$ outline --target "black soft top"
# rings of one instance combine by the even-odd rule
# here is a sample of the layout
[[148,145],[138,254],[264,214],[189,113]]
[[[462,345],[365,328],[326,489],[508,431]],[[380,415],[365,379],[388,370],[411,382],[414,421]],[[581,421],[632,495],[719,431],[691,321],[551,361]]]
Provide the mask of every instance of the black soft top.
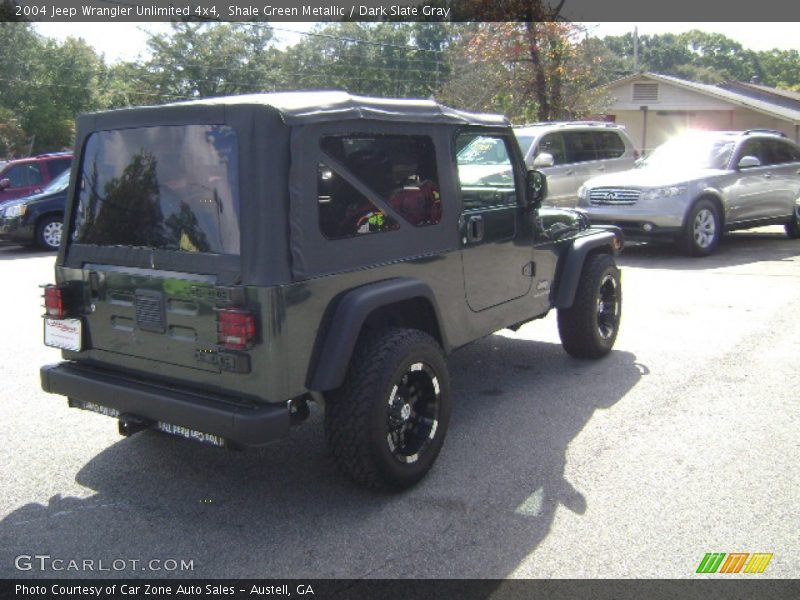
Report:
[[130,110],[145,111],[162,109],[166,107],[199,106],[215,107],[236,106],[262,106],[274,109],[280,116],[284,123],[291,126],[351,119],[363,119],[398,122],[407,121],[427,123],[497,126],[509,125],[509,121],[503,115],[471,113],[447,107],[432,100],[380,98],[353,95],[342,91],[301,91],[251,94],[186,101],[151,107],[110,111],[111,114]]
[[189,253],[146,248],[102,247],[71,242],[62,248],[58,264],[77,267],[92,263],[216,275],[222,284],[241,282],[250,285],[278,285],[414,255],[430,254],[458,246],[457,228],[436,224],[437,231],[400,224],[400,229],[386,236],[368,236],[338,240],[334,251],[318,227],[318,165],[330,158],[322,155],[318,137],[324,134],[385,133],[432,136],[437,150],[436,163],[441,165],[441,193],[449,211],[457,212],[455,181],[447,166],[453,158],[448,153],[454,129],[464,126],[507,128],[510,124],[502,115],[476,114],[459,111],[430,100],[362,97],[339,91],[309,91],[254,94],[203,99],[156,106],[134,107],[80,115],[76,143],[79,159],[74,161],[66,220],[72,224],[79,174],[87,140],[96,131],[143,127],[211,124],[232,126],[238,139],[241,251],[239,255]]

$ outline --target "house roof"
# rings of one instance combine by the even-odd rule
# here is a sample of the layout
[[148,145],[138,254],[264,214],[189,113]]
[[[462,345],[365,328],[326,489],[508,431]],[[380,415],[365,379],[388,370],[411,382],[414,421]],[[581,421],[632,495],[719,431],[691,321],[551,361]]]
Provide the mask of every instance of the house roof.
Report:
[[625,83],[644,79],[671,85],[709,96],[732,104],[800,125],[800,94],[741,82],[729,82],[724,84],[716,85],[698,83],[670,76],[647,72],[631,75],[614,81],[603,87],[610,88]]

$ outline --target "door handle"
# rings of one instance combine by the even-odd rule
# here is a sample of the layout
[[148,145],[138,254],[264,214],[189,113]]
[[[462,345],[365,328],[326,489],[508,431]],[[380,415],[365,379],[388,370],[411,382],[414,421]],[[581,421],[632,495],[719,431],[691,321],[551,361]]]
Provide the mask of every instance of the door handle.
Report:
[[605,171],[606,167],[603,165],[599,165],[601,166],[597,166],[596,169],[598,171]]
[[467,222],[467,230],[466,234],[467,238],[470,242],[477,242],[482,240],[484,236],[484,222],[482,216],[478,215],[470,216]]
[[765,179],[766,178],[769,179],[773,177],[772,173],[768,173],[770,172],[764,174]]

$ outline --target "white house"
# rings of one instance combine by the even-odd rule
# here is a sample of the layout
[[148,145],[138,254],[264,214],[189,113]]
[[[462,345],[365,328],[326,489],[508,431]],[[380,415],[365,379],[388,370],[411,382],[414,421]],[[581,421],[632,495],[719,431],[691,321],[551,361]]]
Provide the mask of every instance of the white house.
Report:
[[647,152],[677,133],[685,129],[728,130],[769,129],[779,130],[795,141],[800,141],[800,94],[754,84],[731,82],[717,85],[701,84],[673,77],[651,73],[642,73],[623,78],[604,86],[608,102],[603,117],[625,126],[637,148]]

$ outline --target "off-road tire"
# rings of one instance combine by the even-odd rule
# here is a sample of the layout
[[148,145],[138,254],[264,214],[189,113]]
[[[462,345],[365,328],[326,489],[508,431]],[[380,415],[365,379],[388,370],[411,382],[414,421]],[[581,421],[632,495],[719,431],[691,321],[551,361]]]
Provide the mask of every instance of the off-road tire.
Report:
[[[326,394],[325,427],[327,445],[337,467],[350,479],[369,488],[397,491],[411,487],[424,477],[434,462],[443,444],[449,420],[451,408],[449,375],[442,350],[432,337],[420,330],[392,328],[362,335],[353,354],[345,380],[340,388]],[[415,430],[424,431],[426,426],[431,426],[427,437],[409,436],[423,445],[417,455],[398,457],[399,446],[392,447],[393,435],[397,435],[395,402],[417,386],[407,386],[409,374],[428,392],[424,397],[437,398],[438,405],[430,424],[421,425]],[[405,417],[410,427],[417,414],[411,409],[412,416]],[[416,402],[421,402],[424,395],[420,391]],[[426,369],[420,373],[420,364]],[[426,379],[436,383],[425,384]]]
[[617,337],[621,315],[622,295],[620,272],[612,256],[603,253],[590,255],[584,264],[572,306],[558,311],[558,328],[563,347],[567,353],[576,358],[589,359],[601,358],[610,352]]
[[698,257],[710,255],[715,249],[719,242],[722,232],[722,223],[718,208],[710,199],[699,199],[691,208],[688,213],[682,236],[678,241],[679,248],[685,255]]
[[[58,250],[60,242],[60,235],[56,236],[56,230],[59,230],[63,233],[62,217],[58,215],[51,215],[45,217],[37,224],[35,232],[35,243],[39,248],[50,251]],[[57,236],[58,243],[55,242]]]
[[800,239],[800,209],[796,209],[794,214],[792,218],[789,222],[785,224],[785,228],[786,234],[789,238],[794,239]]

